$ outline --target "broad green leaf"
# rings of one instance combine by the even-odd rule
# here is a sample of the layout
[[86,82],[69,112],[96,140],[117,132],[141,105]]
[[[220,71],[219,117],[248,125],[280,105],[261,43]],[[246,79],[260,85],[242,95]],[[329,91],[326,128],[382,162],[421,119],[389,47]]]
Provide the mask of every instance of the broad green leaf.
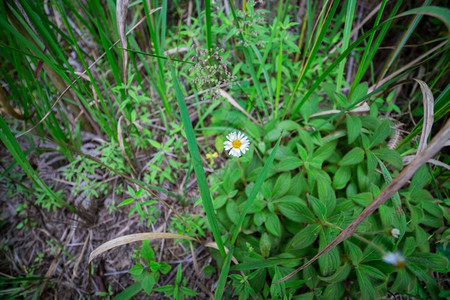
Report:
[[269,257],[272,244],[268,234],[265,231],[261,236],[259,243],[259,247],[261,252],[261,255],[265,258]]
[[150,247],[149,242],[148,240],[144,241],[141,243],[143,244],[140,252],[141,257],[145,259],[149,262],[153,260],[154,258],[154,252],[152,248]]
[[416,277],[425,283],[428,293],[431,294],[432,299],[440,299],[438,293],[439,295],[439,290],[440,290],[436,282],[436,279],[432,277],[425,271],[420,267],[414,264],[408,264],[407,267]]
[[415,263],[432,269],[432,270],[444,273],[448,271],[448,267],[449,263],[447,258],[444,256],[439,254],[431,253],[416,252],[411,255],[407,258],[407,261],[410,261]]
[[318,179],[317,183],[319,199],[325,204],[326,208],[326,216],[330,216],[332,212],[333,212],[336,205],[336,198],[334,189],[332,187],[330,182],[326,180]]
[[281,122],[280,122],[277,127],[280,129],[283,129],[289,131],[297,129],[301,129],[300,125],[297,123],[291,120],[285,120]]
[[356,86],[352,94],[350,101],[350,103],[356,103],[358,102],[366,96],[368,92],[368,83],[366,82],[362,82]]
[[371,148],[379,144],[383,141],[391,134],[390,122],[386,120],[381,122],[381,125],[377,128],[375,130],[370,140],[369,148]]
[[226,206],[226,211],[229,218],[234,224],[238,224],[237,223],[240,215],[238,209],[238,208],[235,202],[236,201],[228,201],[227,205]]
[[361,133],[362,125],[361,120],[356,116],[352,116],[349,114],[346,115],[347,134],[348,140],[348,144],[352,144],[355,140],[360,134]]
[[403,167],[403,163],[402,158],[398,152],[394,150],[392,150],[388,148],[381,148],[379,149],[375,149],[371,151],[374,155],[380,159],[393,165],[395,168],[400,169]]
[[266,220],[266,212],[264,211],[258,211],[260,212],[256,212],[253,216],[253,221],[256,226],[259,226],[263,224]]
[[370,151],[368,151],[366,152],[367,156],[367,172],[370,173],[375,171],[376,167],[378,164],[378,162],[376,156]]
[[373,196],[372,193],[368,192],[363,192],[365,193],[360,193],[349,197],[351,200],[364,207],[368,206],[373,200]]
[[333,141],[325,144],[316,150],[313,155],[313,159],[318,159],[316,160],[324,161],[330,157],[334,152],[337,144],[337,141]]
[[345,263],[345,264],[341,266],[331,275],[326,277],[324,276],[318,276],[319,279],[328,283],[337,283],[346,280],[351,270],[351,266],[347,263]]
[[414,251],[416,247],[416,242],[414,238],[410,236],[406,238],[402,249],[402,254],[405,256],[410,256]]
[[287,157],[275,165],[275,169],[279,172],[288,171],[293,170],[299,167],[303,164],[302,160],[296,157]]
[[347,240],[345,242],[346,250],[350,255],[353,265],[357,266],[358,265],[359,265],[363,257],[363,255],[362,251],[358,246],[351,242]]
[[376,268],[368,265],[361,265],[360,264],[359,269],[369,276],[375,279],[384,280],[385,280],[387,275],[382,272]]
[[137,264],[133,266],[128,272],[133,275],[136,276],[138,276],[142,274],[144,269],[142,265],[141,264]]
[[153,289],[155,282],[154,274],[150,274],[152,273],[145,275],[142,281],[142,287],[147,294],[148,295],[150,295]]
[[357,267],[356,271],[358,284],[359,284],[359,289],[361,292],[362,299],[368,299],[368,300],[377,298],[375,292],[375,290],[367,275],[364,271]]
[[339,163],[340,166],[347,166],[357,164],[361,162],[363,160],[364,156],[364,150],[358,147],[355,147],[349,152],[345,155]]
[[333,180],[333,187],[337,190],[344,189],[350,179],[351,175],[351,168],[347,166],[340,166],[334,175]]
[[286,217],[291,220],[295,222],[301,223],[306,222],[312,223],[316,221],[316,217],[307,206],[305,201],[295,196],[286,196],[274,202],[277,206],[278,210]]
[[324,221],[326,220],[327,210],[325,204],[320,200],[311,195],[308,195],[307,197],[316,215],[320,220]]
[[329,284],[327,285],[324,292],[323,293],[323,299],[336,300],[342,299],[345,291],[344,284],[341,282],[337,282],[339,283],[335,283]]
[[278,177],[273,188],[272,195],[272,199],[277,199],[285,195],[288,190],[289,190],[291,182],[291,176],[289,172],[285,172],[278,176]]
[[[333,249],[319,257],[318,261],[320,269],[322,275],[326,276],[335,272],[340,265],[340,261],[339,252],[337,248],[333,248]],[[320,232],[319,245],[319,250],[324,248],[328,243],[332,241],[335,236],[332,234],[333,230],[329,228]]]
[[307,247],[313,243],[316,239],[318,234],[319,234],[321,227],[319,224],[310,224],[300,231],[292,238],[291,243],[291,248],[298,249],[302,249]]
[[226,202],[228,198],[227,196],[223,195],[218,195],[218,196],[214,198],[213,203],[214,209],[218,209],[222,207]]
[[267,217],[266,218],[265,226],[269,233],[270,233],[278,237],[282,236],[281,235],[281,224],[277,214],[276,214],[272,212],[266,212]]

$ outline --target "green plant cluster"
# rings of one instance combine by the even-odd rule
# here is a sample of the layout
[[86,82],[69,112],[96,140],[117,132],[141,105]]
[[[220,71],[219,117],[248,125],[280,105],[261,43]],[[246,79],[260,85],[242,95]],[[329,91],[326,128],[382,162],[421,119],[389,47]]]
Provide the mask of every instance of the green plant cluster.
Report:
[[[392,121],[378,119],[379,104],[375,101],[368,113],[363,115],[349,113],[315,130],[313,125],[325,123],[324,119],[315,119],[303,125],[289,120],[274,120],[266,124],[263,129],[242,127],[252,138],[254,146],[241,158],[227,161],[225,168],[216,170],[209,178],[211,189],[214,194],[213,202],[226,244],[232,239],[228,233],[233,232],[252,189],[277,139],[282,135],[282,143],[275,155],[275,160],[241,227],[234,254],[240,263],[235,269],[246,270],[245,278],[238,274],[231,275],[236,289],[234,293],[244,299],[250,296],[276,299],[285,296],[301,295],[307,299],[317,297],[327,299],[338,299],[344,296],[367,299],[380,298],[389,291],[426,297],[428,293],[437,298],[442,295],[432,275],[432,271],[447,272],[448,261],[442,253],[430,253],[449,232],[441,230],[449,216],[445,208],[448,204],[436,199],[422,187],[432,182],[432,176],[425,165],[414,177],[409,187],[401,191],[390,200],[383,205],[360,225],[355,236],[319,258],[317,266],[311,265],[281,285],[270,285],[286,275],[305,262],[330,242],[361,213],[390,181],[391,175],[396,176],[402,167],[402,159],[399,151],[388,148],[389,138],[393,136]],[[401,252],[406,259],[406,268],[397,268],[382,261],[383,252]],[[394,237],[390,232],[394,227],[401,231],[400,237]],[[349,287],[345,284],[350,281],[359,283]]]

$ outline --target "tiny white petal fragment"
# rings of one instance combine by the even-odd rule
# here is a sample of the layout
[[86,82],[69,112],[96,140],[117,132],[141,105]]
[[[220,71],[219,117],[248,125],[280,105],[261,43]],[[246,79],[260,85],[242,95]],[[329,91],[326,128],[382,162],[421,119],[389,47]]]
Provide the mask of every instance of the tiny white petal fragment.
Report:
[[233,132],[226,136],[228,140],[224,142],[224,148],[227,152],[229,149],[229,155],[236,156],[234,157],[239,157],[246,152],[249,148],[250,143],[248,139],[243,133],[239,132]]
[[398,238],[399,238],[400,234],[400,230],[396,228],[392,228],[394,229],[391,229],[390,233],[393,237]]
[[406,259],[402,256],[400,252],[394,252],[396,253],[389,252],[383,255],[383,261],[394,266],[399,267],[403,267],[405,264]]

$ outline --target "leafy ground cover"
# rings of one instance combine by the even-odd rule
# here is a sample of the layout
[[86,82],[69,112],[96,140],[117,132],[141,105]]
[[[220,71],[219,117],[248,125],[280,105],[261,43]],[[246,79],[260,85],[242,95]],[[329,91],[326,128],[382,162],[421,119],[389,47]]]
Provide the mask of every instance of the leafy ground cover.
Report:
[[1,52],[0,127],[1,268],[0,273],[1,297],[10,299],[59,297],[83,299],[93,298],[254,299],[317,299],[444,298],[449,296],[449,158],[445,148],[450,140],[448,66],[449,11],[443,2],[385,1],[374,3],[353,0],[343,1],[80,1],[31,2],[18,0],[0,3]]

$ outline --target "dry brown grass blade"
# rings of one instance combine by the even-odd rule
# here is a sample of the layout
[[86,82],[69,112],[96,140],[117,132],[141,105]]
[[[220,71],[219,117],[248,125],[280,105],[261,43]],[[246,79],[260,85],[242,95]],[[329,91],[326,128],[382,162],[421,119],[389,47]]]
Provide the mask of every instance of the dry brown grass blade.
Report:
[[423,152],[427,145],[427,141],[431,131],[434,121],[434,98],[432,93],[430,89],[427,84],[423,81],[418,79],[414,79],[419,85],[421,89],[423,96],[424,118],[423,126],[417,154]]
[[[73,80],[71,84],[66,86],[66,88],[62,91],[60,95],[52,105],[51,107],[45,115],[36,124],[26,131],[22,133],[15,136],[17,140],[20,137],[29,133],[39,126],[53,111],[55,107],[63,97],[81,77],[82,76],[78,76],[75,80]],[[136,28],[146,21],[146,17],[142,17],[136,24],[125,34],[127,35],[131,33]],[[98,63],[106,54],[106,52],[105,52],[97,58],[88,68],[89,69],[90,69]],[[108,50],[112,50],[120,41],[121,40],[117,40]],[[150,15],[157,11],[161,9],[161,7],[160,7],[150,11]],[[86,74],[87,70],[86,70],[82,72],[82,74]]]
[[258,126],[262,127],[262,125],[244,109],[230,96],[227,92],[222,89],[219,89],[219,91],[220,95],[227,99],[228,102],[233,106],[243,113]]
[[197,241],[196,239],[185,235],[169,233],[163,233],[150,232],[148,233],[141,233],[128,235],[116,238],[104,243],[92,251],[89,257],[89,265],[93,259],[102,253],[116,247],[134,242],[147,240],[160,239],[184,239],[188,240]]
[[116,14],[117,26],[121,45],[122,49],[123,62],[122,66],[123,76],[123,80],[126,85],[127,82],[127,67],[128,53],[126,49],[128,48],[126,35],[125,30],[126,26],[126,22],[129,0],[117,0],[116,7]]
[[433,139],[428,146],[422,153],[418,154],[410,165],[403,169],[401,173],[373,200],[358,216],[355,220],[330,243],[305,264],[286,276],[274,283],[276,284],[285,281],[314,262],[322,255],[328,252],[336,246],[351,236],[362,222],[369,216],[382,204],[389,199],[402,187],[406,184],[419,168],[440,151],[446,144],[450,138],[450,119]]

